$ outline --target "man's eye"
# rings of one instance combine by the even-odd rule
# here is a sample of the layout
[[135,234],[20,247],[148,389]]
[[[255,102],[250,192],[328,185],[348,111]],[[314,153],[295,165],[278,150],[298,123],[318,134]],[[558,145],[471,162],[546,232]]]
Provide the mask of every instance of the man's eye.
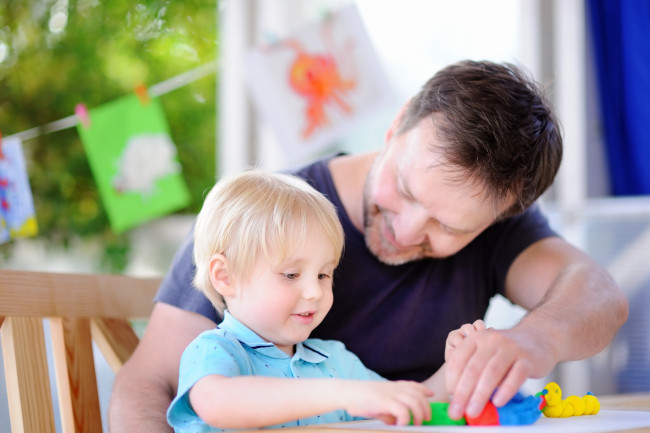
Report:
[[406,196],[406,194],[402,185],[399,181],[396,188],[398,193],[398,194],[402,196]]
[[299,274],[297,273],[284,273],[286,279],[292,280],[298,278]]
[[443,224],[440,224],[441,229],[447,234],[452,235],[454,235],[459,234],[456,231],[447,226]]
[[397,190],[399,195],[405,199],[410,201],[414,201],[414,197],[405,189],[401,182],[397,184]]

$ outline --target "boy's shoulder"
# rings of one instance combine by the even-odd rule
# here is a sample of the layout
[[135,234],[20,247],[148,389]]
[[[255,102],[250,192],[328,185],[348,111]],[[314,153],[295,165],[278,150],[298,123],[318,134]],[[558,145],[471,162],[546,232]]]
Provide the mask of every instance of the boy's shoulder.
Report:
[[209,350],[214,351],[216,345],[229,352],[245,352],[245,351],[240,341],[231,333],[219,328],[214,328],[202,332],[187,346],[185,351],[188,352],[191,350]]

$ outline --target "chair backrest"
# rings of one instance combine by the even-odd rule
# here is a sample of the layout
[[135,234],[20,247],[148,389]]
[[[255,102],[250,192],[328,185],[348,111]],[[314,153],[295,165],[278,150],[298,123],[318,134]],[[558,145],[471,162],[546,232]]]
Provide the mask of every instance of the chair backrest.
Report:
[[153,307],[153,298],[161,280],[157,278],[141,278],[113,275],[50,273],[40,272],[0,270],[0,326],[7,392],[12,433],[56,433],[42,319],[49,318],[62,433],[101,432],[102,426],[92,346],[93,339],[113,370],[117,371],[133,352],[139,341],[128,320],[148,317]]

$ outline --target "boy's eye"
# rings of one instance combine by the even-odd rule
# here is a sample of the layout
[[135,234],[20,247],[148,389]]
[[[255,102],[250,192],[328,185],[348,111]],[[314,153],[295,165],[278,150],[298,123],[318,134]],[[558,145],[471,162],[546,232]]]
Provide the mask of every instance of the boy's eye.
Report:
[[298,278],[299,274],[297,273],[284,273],[286,279],[292,280]]
[[322,273],[318,275],[318,279],[321,280],[328,278],[329,278],[329,274]]

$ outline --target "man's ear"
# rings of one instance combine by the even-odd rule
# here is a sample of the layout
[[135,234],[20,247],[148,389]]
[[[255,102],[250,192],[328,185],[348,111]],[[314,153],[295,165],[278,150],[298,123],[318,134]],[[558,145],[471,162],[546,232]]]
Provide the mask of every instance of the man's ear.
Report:
[[224,297],[230,297],[235,295],[235,288],[231,281],[228,269],[228,263],[225,256],[217,253],[210,258],[209,265],[209,274],[212,284],[216,291]]
[[386,132],[385,137],[385,142],[388,143],[394,136],[402,121],[407,108],[411,101],[410,99],[403,105],[391,123],[391,124]]

